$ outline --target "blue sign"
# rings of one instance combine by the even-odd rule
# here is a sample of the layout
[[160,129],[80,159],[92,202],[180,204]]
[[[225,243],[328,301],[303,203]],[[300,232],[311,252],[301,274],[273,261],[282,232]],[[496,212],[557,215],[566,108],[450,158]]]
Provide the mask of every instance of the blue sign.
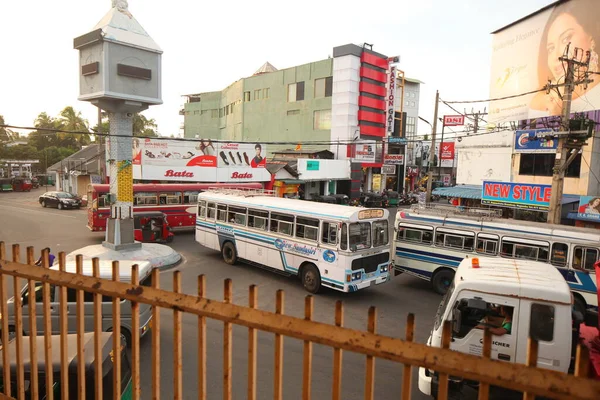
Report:
[[552,129],[532,129],[530,130],[518,130],[516,131],[514,148],[516,153],[555,153],[558,145],[558,138],[550,137],[553,133]]
[[578,209],[578,218],[593,221],[600,222],[600,196],[581,196]]
[[529,184],[506,182],[483,181],[481,204],[508,206],[509,207],[544,211],[548,210],[551,196],[551,185]]
[[336,257],[335,253],[331,250],[325,250],[323,253],[323,260],[329,263],[333,263],[335,261]]
[[395,137],[392,136],[388,137],[388,143],[391,144],[399,144],[403,145],[407,144],[407,139],[402,137]]

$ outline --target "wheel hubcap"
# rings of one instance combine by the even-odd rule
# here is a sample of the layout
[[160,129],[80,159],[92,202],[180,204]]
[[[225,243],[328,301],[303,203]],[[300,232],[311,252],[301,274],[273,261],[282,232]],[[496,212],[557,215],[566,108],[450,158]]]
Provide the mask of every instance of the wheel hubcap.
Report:
[[315,281],[314,276],[314,275],[312,272],[308,272],[305,277],[305,282],[307,286],[311,287],[313,286]]

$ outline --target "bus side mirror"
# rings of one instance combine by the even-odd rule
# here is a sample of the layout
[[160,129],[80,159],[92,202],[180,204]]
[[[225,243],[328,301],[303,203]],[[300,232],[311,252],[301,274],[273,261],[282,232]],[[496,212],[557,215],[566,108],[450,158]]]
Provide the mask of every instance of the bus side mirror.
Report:
[[454,333],[458,334],[460,331],[462,320],[462,311],[457,308],[453,310],[452,328]]

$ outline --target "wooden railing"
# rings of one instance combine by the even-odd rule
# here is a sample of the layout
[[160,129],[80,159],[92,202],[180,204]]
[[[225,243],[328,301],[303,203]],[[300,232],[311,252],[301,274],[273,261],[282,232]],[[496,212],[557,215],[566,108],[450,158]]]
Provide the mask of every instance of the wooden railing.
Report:
[[[158,270],[152,271],[152,287],[139,285],[137,266],[133,267],[132,283],[119,282],[119,263],[113,261],[113,280],[98,279],[98,261],[93,259],[94,277],[65,272],[65,253],[59,253],[59,269],[49,269],[47,252],[43,252],[43,267],[34,266],[34,249],[27,248],[27,262],[22,264],[19,245],[12,246],[12,260],[8,262],[4,243],[0,242],[0,285],[2,344],[9,341],[5,276],[14,277],[13,290],[20,293],[22,279],[26,279],[29,289],[30,337],[24,337],[22,331],[21,298],[15,295],[16,377],[10,375],[8,351],[3,351],[3,392],[8,395],[16,392],[16,398],[25,399],[22,343],[29,339],[31,353],[28,359],[37,360],[42,354],[46,362],[45,387],[53,387],[52,354],[58,350],[61,358],[60,379],[63,399],[68,399],[67,386],[69,376],[67,367],[67,287],[77,291],[77,343],[79,400],[85,397],[84,359],[82,339],[84,328],[83,293],[94,293],[95,371],[96,382],[102,382],[102,358],[98,338],[101,327],[101,296],[113,297],[113,350],[114,370],[113,385],[116,393],[120,393],[120,299],[130,300],[132,309],[132,366],[133,398],[160,398],[161,386],[160,308],[173,310],[173,395],[174,399],[191,398],[190,393],[183,392],[182,355],[182,313],[197,315],[198,339],[198,399],[207,399],[206,373],[211,364],[206,355],[207,336],[206,329],[207,318],[223,322],[223,399],[232,399],[232,326],[239,325],[248,328],[247,399],[257,399],[257,330],[274,334],[274,399],[283,399],[283,340],[287,337],[303,340],[302,377],[302,399],[311,399],[313,343],[333,348],[332,398],[338,400],[342,398],[342,356],[344,351],[358,353],[367,357],[364,386],[365,399],[374,399],[376,358],[402,363],[403,376],[397,385],[398,398],[411,399],[411,372],[413,367],[424,367],[438,372],[440,380],[438,399],[448,399],[449,376],[457,376],[480,382],[479,399],[487,399],[491,385],[523,392],[525,400],[540,396],[551,398],[599,400],[600,396],[600,383],[587,378],[587,352],[579,346],[574,376],[534,367],[537,359],[537,342],[530,340],[526,366],[490,360],[491,335],[485,331],[482,358],[449,350],[451,335],[450,325],[446,323],[442,340],[443,348],[434,348],[414,342],[414,315],[408,314],[405,340],[376,334],[377,313],[374,307],[369,308],[367,332],[343,327],[344,311],[342,302],[336,302],[334,325],[313,321],[313,297],[306,296],[304,319],[284,315],[284,291],[276,292],[276,308],[275,313],[257,309],[258,287],[249,286],[249,306],[232,304],[232,280],[224,280],[224,301],[206,299],[206,278],[198,276],[198,295],[181,294],[181,274],[177,271],[173,273],[173,291],[160,290]],[[151,387],[140,386],[139,307],[141,302],[152,306]],[[51,346],[50,284],[59,288],[60,347],[56,349]],[[44,348],[36,348],[35,282],[43,282],[43,308]],[[38,378],[32,364],[30,383],[31,398],[37,398]],[[96,398],[102,398],[102,385],[95,385]],[[79,255],[76,259],[78,271],[82,270],[83,260]],[[11,381],[16,382],[17,388],[11,388]]]

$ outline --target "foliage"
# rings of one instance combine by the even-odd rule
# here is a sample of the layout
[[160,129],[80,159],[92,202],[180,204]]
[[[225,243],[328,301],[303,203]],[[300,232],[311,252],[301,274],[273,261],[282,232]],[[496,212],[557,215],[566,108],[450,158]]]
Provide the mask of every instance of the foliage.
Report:
[[[151,118],[151,119],[146,118],[143,114],[139,113],[135,113],[133,119],[133,137],[157,137],[157,125],[155,119]],[[109,133],[110,129],[110,126],[108,118],[108,113],[102,111],[101,133]],[[93,129],[96,133],[98,130],[98,124],[96,124]]]

